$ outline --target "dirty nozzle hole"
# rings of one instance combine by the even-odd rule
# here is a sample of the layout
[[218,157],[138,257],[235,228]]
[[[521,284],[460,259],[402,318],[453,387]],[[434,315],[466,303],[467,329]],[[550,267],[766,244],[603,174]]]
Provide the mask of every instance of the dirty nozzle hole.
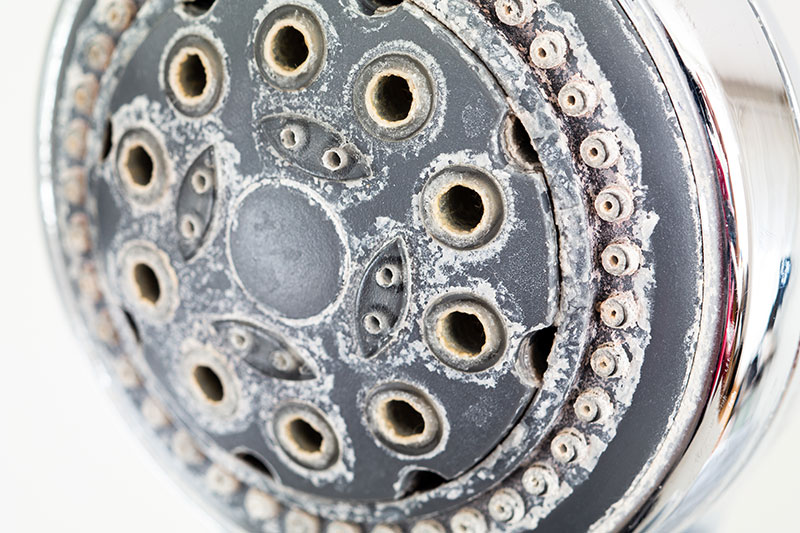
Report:
[[236,458],[253,469],[270,478],[275,478],[271,470],[261,458],[249,452],[242,451],[235,454]]
[[461,355],[465,355],[469,357],[475,357],[481,354],[486,343],[486,332],[482,321],[474,314],[457,311],[453,311],[442,318],[442,326],[441,333],[445,344],[453,350]]
[[422,414],[409,403],[403,400],[390,400],[386,405],[386,415],[387,421],[392,427],[397,434],[403,437],[410,437],[424,434],[425,428],[425,420]]
[[289,423],[289,435],[296,445],[303,451],[309,453],[319,453],[322,449],[324,438],[322,434],[310,424],[306,421],[297,417]]
[[136,185],[142,187],[146,187],[153,182],[155,166],[152,156],[144,146],[138,144],[131,147],[128,151],[125,166],[132,182]]
[[140,298],[150,304],[156,305],[161,297],[161,287],[157,276],[155,272],[150,266],[143,263],[140,263],[134,266],[133,273],[134,281]]
[[205,64],[199,54],[191,52],[186,54],[179,66],[178,80],[180,88],[184,95],[189,98],[197,98],[201,96],[205,93],[208,83],[208,75]]
[[201,391],[208,401],[215,403],[221,402],[224,397],[224,387],[222,381],[217,373],[209,366],[199,365],[194,368],[193,375],[196,383]]
[[113,147],[113,128],[111,120],[107,118],[103,131],[103,141],[100,160],[105,161],[110,154]]
[[439,201],[439,208],[443,218],[447,224],[457,231],[468,232],[472,231],[478,227],[483,219],[485,210],[483,200],[480,194],[475,190],[469,187],[462,185],[455,185],[443,194]]
[[295,27],[287,24],[276,31],[271,44],[271,51],[274,62],[281,68],[287,71],[294,71],[300,68],[308,59],[310,54],[308,44],[305,36],[300,30]]
[[506,148],[511,159],[524,168],[528,168],[533,167],[540,163],[540,157],[532,142],[530,135],[521,120],[517,116],[513,115],[509,118],[505,129],[506,143]]
[[414,102],[414,96],[408,79],[402,76],[394,74],[384,74],[375,83],[371,97],[373,106],[378,117],[385,121],[392,123],[405,121],[409,116]]
[[183,0],[182,4],[187,11],[191,14],[195,16],[199,16],[204,14],[210,10],[213,6],[216,0]]

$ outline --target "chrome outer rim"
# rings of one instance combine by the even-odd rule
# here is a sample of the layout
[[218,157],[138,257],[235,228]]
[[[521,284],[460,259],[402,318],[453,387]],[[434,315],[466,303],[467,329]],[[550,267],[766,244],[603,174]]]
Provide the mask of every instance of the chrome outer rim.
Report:
[[[697,179],[703,220],[706,293],[697,354],[705,350],[717,359],[717,371],[710,383],[690,383],[681,409],[664,444],[627,494],[594,529],[608,532],[625,523],[639,531],[671,531],[687,525],[700,512],[700,505],[719,496],[756,452],[791,387],[797,362],[800,339],[792,321],[800,312],[800,283],[791,276],[800,248],[798,225],[800,150],[797,128],[797,100],[787,67],[765,21],[763,8],[751,0],[694,2],[687,0],[651,1],[620,0],[650,52],[673,99],[687,143]],[[632,495],[645,490],[653,494],[641,515]],[[719,295],[709,294],[714,279],[727,279],[727,288]]]

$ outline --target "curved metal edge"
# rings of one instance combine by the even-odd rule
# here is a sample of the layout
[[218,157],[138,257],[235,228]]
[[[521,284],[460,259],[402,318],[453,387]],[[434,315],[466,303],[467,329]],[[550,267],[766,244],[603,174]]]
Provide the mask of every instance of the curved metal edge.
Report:
[[[775,47],[759,7],[746,0],[619,0],[648,48],[673,101],[687,141],[698,186],[703,222],[706,293],[695,365],[710,356],[717,360],[717,371],[704,386],[701,376],[694,377],[663,445],[626,496],[609,511],[598,530],[611,526],[639,531],[678,530],[687,523],[701,504],[721,494],[762,442],[791,383],[797,361],[800,332],[791,322],[800,312],[800,282],[791,272],[800,259],[800,223],[796,206],[800,205],[800,145],[797,127],[797,102],[784,61]],[[640,511],[641,494],[652,494]]]
[[[63,308],[72,329],[78,337],[80,346],[94,346],[94,341],[86,323],[82,320],[79,305],[72,288],[61,246],[55,196],[57,189],[54,153],[55,127],[58,115],[58,103],[62,95],[60,91],[64,75],[65,60],[74,50],[74,38],[82,13],[94,7],[95,0],[62,0],[52,24],[50,39],[41,73],[37,108],[35,150],[40,213],[48,252]],[[161,466],[173,460],[164,450],[153,442],[152,431],[144,425],[140,415],[119,391],[114,389],[108,369],[101,362],[93,350],[89,350],[90,361],[102,387],[126,421],[139,421],[131,424],[132,432],[145,450],[155,461],[157,476],[166,483],[175,485],[183,495],[205,510],[203,514],[209,521],[209,528],[222,530],[223,526],[230,531],[245,531],[240,529],[232,529],[221,510],[207,506],[198,493],[190,489],[188,481],[182,476],[178,478],[169,475]]]

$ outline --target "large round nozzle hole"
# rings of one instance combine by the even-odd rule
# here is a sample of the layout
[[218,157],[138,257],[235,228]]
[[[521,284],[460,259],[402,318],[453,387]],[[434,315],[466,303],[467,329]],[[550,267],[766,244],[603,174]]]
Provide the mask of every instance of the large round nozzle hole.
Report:
[[132,183],[140,187],[146,187],[150,185],[154,177],[155,164],[149,151],[142,144],[135,144],[130,146],[127,152],[125,160],[125,168]]
[[270,47],[272,58],[275,64],[280,68],[286,71],[291,72],[295,71],[305,64],[309,57],[310,53],[308,43],[304,34],[298,29],[291,25],[285,25],[277,30],[274,34]]
[[371,396],[368,402],[368,416],[371,428],[379,440],[393,451],[406,455],[418,455],[428,453],[438,445],[442,435],[442,410],[433,403],[423,392],[415,390],[409,385],[398,383],[383,386]]
[[224,398],[224,387],[222,381],[217,373],[211,367],[200,365],[194,368],[193,375],[196,383],[207,400],[213,403],[221,402]]
[[142,263],[134,265],[133,274],[134,281],[140,298],[148,303],[152,305],[156,305],[161,297],[161,287],[156,273],[149,265]]
[[179,89],[184,96],[192,99],[201,97],[206,92],[208,81],[208,74],[204,62],[198,53],[191,52],[186,54],[182,59],[178,68],[178,77]]
[[323,435],[308,422],[299,418],[297,418],[289,422],[289,435],[298,448],[308,453],[319,453],[322,449],[324,441]]
[[486,343],[486,332],[483,323],[475,314],[454,311],[441,318],[440,334],[444,344],[453,352],[463,357],[476,357],[481,354]]
[[425,420],[422,414],[409,403],[403,400],[390,400],[386,406],[386,415],[387,421],[398,435],[405,437],[409,437],[423,434],[425,430]]
[[503,224],[505,216],[505,207],[501,188],[492,176],[478,168],[457,166],[445,169],[429,179],[426,185],[420,202],[422,210],[423,223],[430,234],[445,245],[462,250],[475,249],[489,244],[498,234]]
[[282,449],[293,462],[311,470],[323,470],[329,468],[337,461],[339,454],[338,438],[324,414],[311,407],[300,404],[290,404],[282,408],[276,415],[274,422],[274,430],[278,443]]
[[484,204],[480,194],[475,190],[469,187],[461,185],[455,185],[445,192],[439,199],[439,207],[440,213],[444,221],[450,226],[457,231],[468,232],[475,230],[480,224],[483,219],[484,213]]
[[[255,44],[258,67],[264,79],[274,87],[281,90],[296,91],[308,87],[316,78],[322,70],[326,56],[326,31],[314,11],[295,4],[285,4],[276,8],[264,18],[257,31]],[[300,147],[300,142],[289,147]]]
[[166,92],[170,101],[180,113],[192,117],[200,117],[212,111],[222,96],[225,77],[225,65],[221,54],[214,43],[199,35],[193,34],[181,38],[168,52],[163,73]]
[[505,352],[506,346],[506,334],[501,316],[492,305],[475,297],[471,294],[450,294],[433,303],[426,311],[424,321],[424,334],[426,342],[434,354],[446,365],[465,372],[479,372],[487,369],[496,364]]
[[384,74],[379,77],[373,86],[370,98],[375,112],[380,119],[390,123],[398,123],[407,120],[411,112],[414,102],[414,95],[408,79],[402,76],[394,74]]

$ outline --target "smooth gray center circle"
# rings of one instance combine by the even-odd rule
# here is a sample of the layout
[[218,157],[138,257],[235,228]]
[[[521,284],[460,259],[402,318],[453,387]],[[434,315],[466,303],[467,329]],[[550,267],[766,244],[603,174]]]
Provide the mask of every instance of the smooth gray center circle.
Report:
[[342,268],[345,252],[344,245],[327,212],[315,201],[296,189],[272,185],[266,185],[253,190],[240,202],[230,233],[230,252],[232,265],[244,289],[259,303],[288,318],[295,319],[307,318],[319,314],[335,300],[343,284]]

